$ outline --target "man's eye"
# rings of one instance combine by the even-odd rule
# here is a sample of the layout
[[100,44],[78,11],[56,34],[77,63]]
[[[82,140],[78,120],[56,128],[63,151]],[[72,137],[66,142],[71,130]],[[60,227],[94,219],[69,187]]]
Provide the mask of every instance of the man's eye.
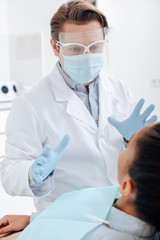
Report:
[[97,44],[90,47],[93,49],[98,49],[102,48],[102,45]]
[[73,47],[69,50],[76,52],[81,51],[81,48],[75,47]]
[[92,46],[91,49],[94,50],[99,48],[99,46]]

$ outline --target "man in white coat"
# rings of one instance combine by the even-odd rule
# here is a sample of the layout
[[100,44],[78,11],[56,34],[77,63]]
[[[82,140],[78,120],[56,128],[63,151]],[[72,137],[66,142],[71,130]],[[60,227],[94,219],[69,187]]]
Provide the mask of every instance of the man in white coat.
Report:
[[64,192],[93,187],[98,187],[117,184],[117,161],[119,155],[125,147],[125,141],[130,140],[134,133],[144,126],[155,121],[156,115],[146,120],[155,107],[151,104],[141,116],[140,111],[144,101],[142,99],[135,108],[135,101],[130,92],[126,84],[116,79],[110,77],[101,71],[103,64],[103,54],[106,42],[106,36],[108,28],[108,24],[104,15],[91,4],[81,1],[72,1],[61,6],[51,20],[51,44],[54,52],[59,60],[51,73],[29,92],[24,94],[17,98],[13,104],[11,112],[8,119],[6,131],[7,136],[6,145],[6,156],[0,166],[0,172],[2,184],[6,192],[13,196],[29,196],[34,197],[35,207],[39,213]]

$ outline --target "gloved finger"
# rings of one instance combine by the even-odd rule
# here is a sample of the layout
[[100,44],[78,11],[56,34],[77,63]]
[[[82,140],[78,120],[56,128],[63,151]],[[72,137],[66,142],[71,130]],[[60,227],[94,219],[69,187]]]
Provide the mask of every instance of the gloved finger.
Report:
[[46,159],[49,155],[49,153],[51,149],[50,145],[45,145],[45,147],[43,149],[42,156],[46,157]]
[[132,116],[133,114],[136,118],[138,116],[142,108],[145,101],[143,98],[141,98],[136,105],[133,111]]
[[151,113],[152,113],[155,108],[155,105],[153,104],[151,104],[144,112],[141,116],[141,118],[145,120],[146,119],[148,118]]
[[152,116],[149,120],[145,121],[144,126],[146,126],[153,123],[157,121],[158,117],[159,116],[156,115]]
[[55,152],[63,152],[63,151],[66,147],[67,146],[70,139],[70,136],[69,135],[65,135],[61,142],[60,143],[57,148],[54,149]]
[[41,166],[42,165],[36,164],[33,166],[33,171],[37,174],[42,174],[43,172]]
[[48,162],[48,160],[43,156],[39,156],[38,158],[37,156],[36,162],[41,165]]
[[38,183],[44,182],[43,181],[42,175],[41,177],[39,174],[35,174],[37,175],[34,175],[34,180]]
[[111,117],[108,117],[108,122],[116,128],[118,128],[120,123],[120,122],[115,119]]

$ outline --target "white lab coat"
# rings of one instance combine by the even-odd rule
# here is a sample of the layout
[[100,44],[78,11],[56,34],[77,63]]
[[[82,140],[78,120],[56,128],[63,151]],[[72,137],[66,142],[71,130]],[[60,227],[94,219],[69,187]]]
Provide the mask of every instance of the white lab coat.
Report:
[[[123,138],[114,127],[109,124],[107,120],[108,116],[112,116],[119,120],[126,119],[132,112],[135,102],[127,86],[119,80],[110,77],[104,73],[100,73],[99,86],[99,121],[98,126],[81,100],[66,83],[56,66],[55,66],[52,72],[28,93],[23,94],[13,103],[11,112],[7,122],[6,135],[7,133],[6,150],[6,156],[0,167],[0,172],[2,184],[7,193],[11,195],[33,196],[35,201],[35,206],[39,212],[45,208],[59,196],[65,192],[72,191],[78,189],[94,187],[99,187],[107,185],[117,184],[117,164],[118,156],[125,147]],[[36,157],[42,153],[43,147],[48,143],[53,149],[58,145],[66,133],[70,136],[70,140],[69,144],[65,150],[61,160],[54,172],[53,177],[50,177],[46,183],[46,188],[49,192],[43,196],[43,190],[40,198],[36,197],[33,193],[29,185],[28,176],[28,171]]]

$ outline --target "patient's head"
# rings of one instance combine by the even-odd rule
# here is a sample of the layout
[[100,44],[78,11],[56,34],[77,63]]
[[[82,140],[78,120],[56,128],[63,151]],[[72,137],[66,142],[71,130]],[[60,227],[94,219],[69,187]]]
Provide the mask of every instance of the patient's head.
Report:
[[146,127],[133,136],[126,150],[122,152],[119,158],[118,167],[118,178],[120,185],[120,191],[122,195],[122,199],[128,203],[128,206],[133,205],[135,209],[137,216],[147,222],[155,226],[160,231],[160,122]]

